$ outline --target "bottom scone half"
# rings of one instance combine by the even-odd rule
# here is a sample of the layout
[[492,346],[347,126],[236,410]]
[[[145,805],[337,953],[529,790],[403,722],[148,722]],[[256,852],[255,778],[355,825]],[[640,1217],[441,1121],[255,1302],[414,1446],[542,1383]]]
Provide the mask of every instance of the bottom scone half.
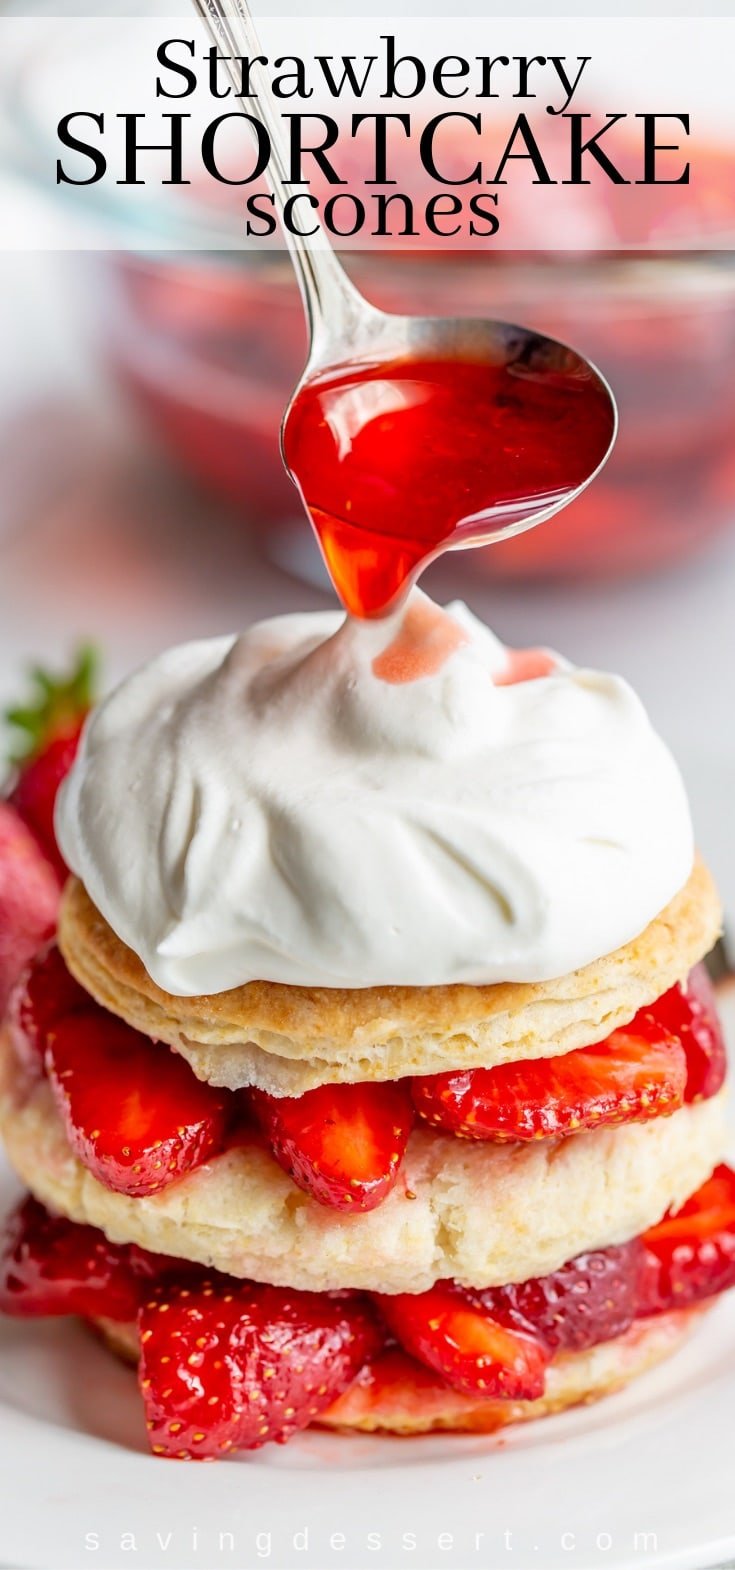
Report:
[[[477,1398],[456,1390],[400,1348],[390,1346],[369,1360],[343,1394],[315,1419],[315,1426],[350,1433],[392,1434],[404,1437],[434,1432],[491,1433],[506,1426],[556,1414],[568,1408],[594,1402],[616,1392],[676,1352],[707,1309],[697,1306],[637,1320],[622,1335],[580,1351],[557,1353],[546,1370],[544,1395],[534,1400]],[[139,1339],[136,1326],[101,1318],[93,1323],[111,1350],[129,1364],[138,1365]]]
[[418,1133],[406,1157],[406,1180],[377,1211],[358,1215],[331,1213],[294,1187],[265,1148],[236,1145],[154,1195],[133,1197],[108,1190],[73,1154],[46,1080],[28,1074],[11,1051],[1,1062],[0,1122],[12,1162],[32,1192],[8,1218],[0,1252],[0,1312],[27,1317],[74,1315],[93,1325],[116,1351],[138,1364],[138,1382],[153,1455],[186,1460],[213,1459],[287,1440],[309,1426],[410,1435],[445,1430],[484,1433],[605,1396],[674,1351],[707,1300],[735,1284],[735,1172],[717,1163],[724,1141],[722,1093],[649,1123],[600,1130],[529,1147],[475,1145]]
[[202,1460],[283,1441],[312,1425],[400,1434],[448,1430],[482,1433],[594,1399],[616,1389],[674,1350],[706,1300],[735,1284],[735,1173],[718,1164],[726,1142],[723,1090],[650,1121],[598,1128],[529,1144],[474,1142],[415,1128],[396,1184],[376,1210],[347,1214],[329,1209],[295,1186],[266,1146],[249,1132],[153,1194],[131,1194],[106,1186],[76,1153],[39,1057],[19,1054],[8,1030],[0,1039],[0,1127],[12,1164],[32,1193],[8,1220],[0,1257],[0,1311],[23,1316],[75,1315],[99,1328],[116,1350],[138,1361],[138,1378],[151,1450],[161,1457]]

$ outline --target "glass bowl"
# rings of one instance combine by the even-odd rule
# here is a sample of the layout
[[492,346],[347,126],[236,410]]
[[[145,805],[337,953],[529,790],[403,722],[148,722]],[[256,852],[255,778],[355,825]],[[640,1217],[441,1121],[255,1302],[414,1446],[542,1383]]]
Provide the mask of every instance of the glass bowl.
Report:
[[[472,554],[472,571],[497,576],[600,576],[650,570],[689,552],[735,520],[735,269],[729,253],[651,255],[513,256],[352,254],[346,259],[350,272],[369,298],[388,310],[508,317],[568,341],[600,366],[613,388],[621,411],[617,446],[603,473],[583,496],[544,527]],[[104,274],[99,317],[106,354],[178,465],[228,501],[279,561],[308,567],[308,526],[280,458],[278,436],[283,408],[304,361],[305,345],[302,305],[287,256],[171,253],[155,256],[117,253],[96,259]]]
[[[665,185],[655,189],[595,182],[583,216],[597,249],[574,253],[544,249],[533,189],[511,186],[504,196],[524,250],[418,251],[347,253],[346,265],[369,300],[398,312],[480,315],[518,320],[568,342],[600,367],[619,401],[621,434],[603,474],[575,503],[539,529],[471,554],[471,572],[496,577],[601,576],[649,570],[692,550],[735,520],[735,191],[731,121],[708,117],[706,103],[699,105],[707,139],[689,147],[696,176],[688,186]],[[319,558],[294,490],[281,465],[278,440],[281,415],[305,359],[303,312],[286,252],[245,249],[240,191],[228,188],[137,187],[120,199],[120,186],[47,188],[56,157],[40,107],[48,80],[36,59],[19,58],[13,69],[1,126],[17,173],[71,220],[74,207],[88,219],[95,209],[123,248],[88,253],[98,281],[92,293],[102,350],[179,467],[231,503],[234,520],[254,530],[272,556],[310,571]],[[70,40],[60,21],[48,18],[44,51],[45,71],[56,73]],[[556,232],[568,232],[581,195],[559,187]],[[122,9],[157,11],[161,0],[115,0]],[[156,243],[185,249],[152,250]],[[69,12],[73,0],[55,0]]]

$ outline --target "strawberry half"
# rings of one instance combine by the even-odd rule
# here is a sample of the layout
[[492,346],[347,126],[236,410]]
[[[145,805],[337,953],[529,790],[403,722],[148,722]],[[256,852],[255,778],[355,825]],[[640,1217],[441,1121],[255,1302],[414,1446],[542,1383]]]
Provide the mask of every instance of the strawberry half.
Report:
[[198,1081],[187,1064],[166,1047],[157,1044],[92,1003],[83,1013],[59,1020],[48,1032],[45,1064],[71,1146],[82,1161],[107,1188],[133,1196],[152,1195],[222,1150],[226,1126],[229,1094]]
[[506,1325],[526,1325],[551,1350],[580,1351],[624,1333],[636,1318],[645,1256],[641,1243],[637,1239],[623,1245],[584,1253],[545,1276],[502,1287],[468,1291],[468,1295],[493,1317]]
[[688,1071],[685,1100],[690,1102],[708,1098],[716,1094],[724,1083],[727,1067],[725,1043],[718,1015],[715,991],[704,964],[698,964],[690,973],[685,983],[674,986],[647,1012],[681,1042],[686,1055]]
[[503,1324],[482,1305],[477,1295],[451,1281],[442,1281],[426,1292],[419,1294],[379,1295],[375,1299],[388,1326],[404,1350],[441,1374],[453,1388],[470,1395],[534,1400],[543,1394],[546,1369],[551,1353],[541,1338],[524,1323],[516,1325]]
[[139,1377],[153,1453],[184,1459],[207,1459],[239,1449],[258,1449],[271,1439],[283,1443],[295,1432],[306,1427],[348,1387],[368,1357],[378,1351],[383,1339],[367,1307],[354,1297],[293,1291],[215,1276],[195,1287],[164,1284],[155,1290],[139,1314],[141,1353]]
[[95,1008],[89,996],[71,975],[56,944],[52,943],[44,946],[33,959],[15,986],[9,1000],[6,1021],[17,1059],[32,1078],[43,1074],[48,1031],[60,1018]]
[[413,1100],[418,1111],[429,1123],[468,1138],[502,1141],[526,1141],[563,1136],[584,1129],[625,1122],[640,1121],[672,1113],[683,1105],[688,1074],[685,1050],[649,1010],[640,1012],[628,1026],[611,1034],[604,1042],[548,1059],[526,1060],[489,1069],[460,1070],[413,1079]]
[[395,1184],[415,1115],[407,1085],[394,1082],[325,1085],[297,1097],[276,1098],[261,1091],[251,1091],[251,1104],[278,1162],[300,1188],[313,1196],[321,1204],[340,1211],[367,1212],[381,1203]]
[[641,1240],[645,1251],[645,1273],[639,1304],[639,1314],[655,1314],[701,1301],[735,1285],[735,1171],[720,1163],[709,1180],[674,1213],[669,1212],[660,1223],[647,1231]]
[[57,679],[38,667],[32,673],[36,691],[28,705],[9,710],[5,717],[10,724],[22,733],[24,742],[13,760],[19,770],[10,798],[18,813],[34,834],[40,846],[62,881],[68,873],[57,847],[54,826],[54,809],[58,789],[74,761],[83,724],[92,702],[96,671],[96,657],[89,648],[82,649],[70,674]]
[[0,1018],[4,1013],[10,993],[23,970],[37,950],[52,936],[56,926],[59,902],[59,885],[57,877],[27,826],[8,802],[0,801]]
[[6,1222],[0,1246],[0,1309],[4,1314],[26,1317],[67,1315],[100,1316],[122,1321],[134,1320],[141,1300],[143,1270],[140,1263],[136,1272],[127,1247],[110,1244],[100,1230],[52,1215],[30,1196],[14,1210]]

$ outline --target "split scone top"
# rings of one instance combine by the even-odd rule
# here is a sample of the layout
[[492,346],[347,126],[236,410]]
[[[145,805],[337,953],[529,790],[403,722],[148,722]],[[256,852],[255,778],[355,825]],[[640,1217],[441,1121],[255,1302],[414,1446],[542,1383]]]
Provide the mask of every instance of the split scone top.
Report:
[[[59,804],[61,847],[75,874],[64,895],[58,942],[70,971],[99,1004],[188,1061],[198,1078],[234,1091],[253,1085],[279,1098],[334,1082],[377,1081],[555,1057],[602,1040],[685,977],[718,938],[721,911],[711,877],[693,854],[688,808],[676,768],[626,683],[546,657],[543,679],[506,675],[507,652],[465,612],[456,610],[449,657],[444,615],[418,595],[400,625],[356,629],[338,617],[282,617],[237,640],[219,639],[171,652],[123,685],[93,718]],[[583,1252],[627,1241],[656,1222],[706,1180],[725,1147],[722,1094],[651,1120],[523,1145],[458,1139],[417,1124],[393,1189],[377,1209],[358,1215],[331,1210],[300,1189],[259,1143],[237,1144],[148,1198],[110,1191],[72,1152],[48,1082],[22,1086],[7,1041],[0,1056],[0,1117],[12,1162],[36,1195],[54,1210],[102,1228],[110,1238],[211,1265],[231,1275],[301,1288],[419,1292],[444,1277],[481,1288],[541,1276]]]
[[151,979],[137,955],[118,939],[78,881],[69,882],[62,905],[58,941],[71,972],[98,1002],[142,1032],[175,1048],[186,1058],[199,1078],[232,1090],[254,1085],[274,1095],[298,1095],[322,1083],[382,1080],[552,1056],[602,1040],[687,975],[714,945],[721,931],[721,907],[712,876],[698,859],[685,885],[640,935],[619,949],[563,977],[544,982],[345,989],[309,988],[258,981],[205,997],[181,997],[165,992]]

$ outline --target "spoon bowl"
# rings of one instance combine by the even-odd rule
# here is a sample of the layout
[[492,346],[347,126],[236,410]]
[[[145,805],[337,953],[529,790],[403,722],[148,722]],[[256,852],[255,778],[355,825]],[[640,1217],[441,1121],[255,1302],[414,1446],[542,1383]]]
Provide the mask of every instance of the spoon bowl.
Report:
[[490,319],[394,317],[367,307],[340,325],[339,336],[318,334],[305,371],[288,405],[281,430],[282,455],[312,520],[329,572],[348,611],[375,616],[394,609],[426,565],[445,550],[482,545],[525,531],[558,512],[583,491],[606,461],[616,436],[616,406],[604,378],[588,361],[561,343],[520,326]]
[[[281,454],[309,513],[334,585],[348,611],[360,616],[386,615],[400,603],[424,566],[444,550],[488,543],[531,528],[573,501],[598,473],[616,440],[617,416],[613,395],[597,369],[572,349],[521,326],[493,320],[399,316],[381,312],[363,298],[346,275],[324,230],[317,223],[308,238],[283,224],[284,232],[301,288],[311,341],[307,364],[288,405],[281,428]],[[270,143],[269,180],[283,221],[290,190],[280,122],[247,0],[193,0],[239,91],[238,56],[250,60],[248,110],[266,130]]]

